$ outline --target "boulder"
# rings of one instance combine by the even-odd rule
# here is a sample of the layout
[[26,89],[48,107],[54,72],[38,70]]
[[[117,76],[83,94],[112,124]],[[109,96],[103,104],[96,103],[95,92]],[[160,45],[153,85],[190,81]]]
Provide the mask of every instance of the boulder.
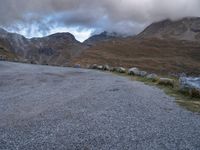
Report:
[[100,66],[97,66],[98,71],[99,70],[103,70],[103,66],[102,65],[98,65]]
[[126,69],[122,67],[115,67],[114,69],[113,67],[113,71],[120,73],[126,73]]
[[110,70],[110,67],[108,65],[104,65],[103,68],[103,70],[108,71]]
[[195,97],[200,97],[200,77],[196,78],[186,77],[180,77],[179,80],[179,90],[182,92],[188,93],[190,96]]
[[74,68],[81,68],[81,65],[80,64],[76,64],[75,63]]
[[89,69],[98,69],[98,65],[96,64],[94,64],[90,66]]
[[156,82],[159,78],[157,74],[153,73],[154,74],[150,74],[145,77],[149,80],[153,80],[151,81]]
[[130,75],[134,75],[144,77],[148,74],[147,73],[146,71],[141,71],[137,68],[131,68],[130,70],[129,68],[128,74]]
[[161,78],[158,80],[158,84],[167,86],[171,86],[174,87],[174,80],[169,78]]
[[139,75],[140,70],[139,69],[134,67],[135,68],[131,68],[128,70],[128,74],[131,75]]
[[146,71],[140,71],[138,76],[144,77],[148,74],[147,73]]

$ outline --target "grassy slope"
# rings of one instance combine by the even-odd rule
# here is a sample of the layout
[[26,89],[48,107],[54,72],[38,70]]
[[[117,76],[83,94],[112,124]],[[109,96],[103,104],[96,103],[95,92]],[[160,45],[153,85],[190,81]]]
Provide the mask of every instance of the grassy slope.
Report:
[[180,73],[185,72],[191,74],[200,74],[200,43],[194,42],[181,41],[169,40],[162,40],[154,38],[148,39],[140,39],[140,40],[132,38],[125,39],[120,39],[102,43],[100,43],[86,50],[80,57],[73,60],[73,63],[79,63],[84,65],[91,64],[109,64],[113,66],[118,66],[131,67],[135,66],[150,72],[155,72],[160,74],[173,73]]
[[0,46],[0,55],[6,57],[8,59],[14,60],[12,59],[17,58],[17,56],[13,53],[9,51],[1,45]]

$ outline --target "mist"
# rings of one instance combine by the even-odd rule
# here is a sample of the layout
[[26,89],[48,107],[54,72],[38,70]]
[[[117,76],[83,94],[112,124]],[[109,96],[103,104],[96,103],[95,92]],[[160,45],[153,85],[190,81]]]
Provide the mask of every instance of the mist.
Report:
[[0,0],[0,26],[9,30],[19,32],[23,30],[24,35],[29,36],[36,33],[40,35],[46,35],[50,33],[50,31],[65,27],[71,28],[75,28],[78,32],[89,30],[95,33],[104,31],[121,33],[122,34],[131,35],[136,34],[142,30],[150,23],[166,19],[170,19],[175,20],[180,19],[184,17],[200,17],[200,1],[198,0],[128,0],[100,0],[102,1],[96,0]]

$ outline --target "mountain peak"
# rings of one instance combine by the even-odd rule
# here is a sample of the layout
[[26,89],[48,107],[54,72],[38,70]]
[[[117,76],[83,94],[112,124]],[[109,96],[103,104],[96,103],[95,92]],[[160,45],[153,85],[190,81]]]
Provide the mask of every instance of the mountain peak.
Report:
[[90,45],[95,45],[97,43],[106,41],[120,37],[122,36],[115,32],[109,32],[105,31],[103,32],[102,33],[91,36],[90,38],[84,41],[85,44]]
[[200,39],[200,17],[189,17],[185,18],[181,18],[183,19],[172,21],[174,20],[167,19],[159,22],[153,23],[149,26],[141,33],[136,37],[143,38],[155,37],[157,38],[164,39],[168,38],[182,40],[195,41],[199,41]]
[[72,33],[66,32],[59,32],[61,33],[56,33],[48,36],[48,37],[61,38],[74,38],[75,39],[74,35],[70,34]]

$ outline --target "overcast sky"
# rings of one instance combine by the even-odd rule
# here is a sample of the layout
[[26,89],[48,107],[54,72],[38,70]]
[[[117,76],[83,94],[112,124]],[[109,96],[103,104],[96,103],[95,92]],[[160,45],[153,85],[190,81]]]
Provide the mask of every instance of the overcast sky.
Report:
[[57,32],[70,32],[74,34],[78,40],[82,41],[90,36],[91,33],[98,33],[102,31],[116,32],[131,35],[136,34],[142,30],[148,25],[153,22],[163,20],[168,18],[174,20],[179,19],[185,17],[189,17],[193,16],[195,17],[200,16],[200,0],[0,0],[0,26],[5,28],[10,31],[14,31],[22,34],[27,37],[40,36],[46,35]]

